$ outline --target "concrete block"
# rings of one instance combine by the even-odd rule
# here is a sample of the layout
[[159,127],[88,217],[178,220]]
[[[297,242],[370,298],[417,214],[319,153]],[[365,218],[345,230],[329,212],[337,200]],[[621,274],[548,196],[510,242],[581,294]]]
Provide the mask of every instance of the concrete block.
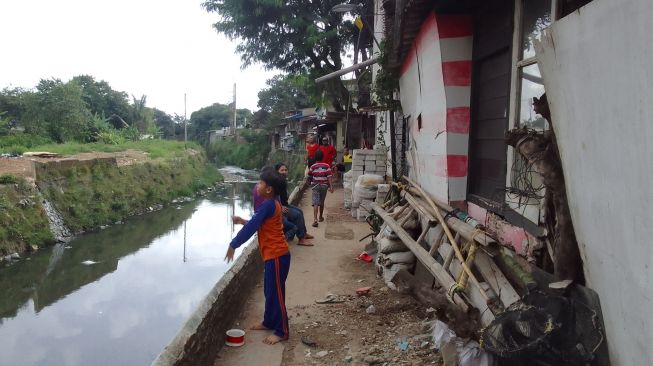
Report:
[[364,167],[365,171],[371,171],[376,170],[376,164],[373,162],[366,162]]

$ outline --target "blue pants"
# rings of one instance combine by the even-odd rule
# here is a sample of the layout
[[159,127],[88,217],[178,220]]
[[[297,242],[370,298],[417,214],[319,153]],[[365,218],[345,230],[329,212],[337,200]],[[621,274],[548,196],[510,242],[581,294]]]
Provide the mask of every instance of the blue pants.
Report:
[[290,242],[294,237],[297,234],[298,230],[297,226],[293,223],[291,222],[287,216],[282,216],[283,230],[287,241]]
[[288,318],[285,305],[285,283],[288,275],[290,263],[290,252],[283,256],[265,261],[264,280],[265,309],[263,323],[265,327],[274,331],[274,334],[283,339],[288,339],[289,333],[288,322]]
[[286,217],[290,223],[292,223],[296,228],[295,235],[300,239],[304,238],[306,234],[306,229],[305,222],[302,210],[296,206],[288,205],[288,212],[286,215]]

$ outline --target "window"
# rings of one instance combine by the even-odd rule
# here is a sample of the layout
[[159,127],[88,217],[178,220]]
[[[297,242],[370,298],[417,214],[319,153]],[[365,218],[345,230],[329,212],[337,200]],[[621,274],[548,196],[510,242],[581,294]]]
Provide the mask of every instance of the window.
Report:
[[[525,127],[539,131],[543,131],[549,128],[548,122],[533,110],[533,98],[541,96],[545,92],[543,80],[537,62],[535,48],[535,43],[541,40],[544,30],[549,27],[555,19],[557,0],[515,0],[515,26],[513,34],[513,63],[511,95],[510,120],[511,128]],[[506,184],[509,188],[505,198],[508,205],[520,214],[536,224],[540,221],[540,207],[544,193],[544,189],[541,178],[532,165],[527,162],[511,148],[508,153],[508,160],[512,165],[509,171]]]
[[535,49],[535,42],[541,40],[543,31],[551,25],[555,11],[554,7],[555,1],[549,0],[516,0],[515,9],[515,28],[513,46],[516,51],[512,53],[517,56],[513,73],[513,84],[514,94],[511,121],[512,127],[527,127],[539,130],[548,129],[548,124],[544,119],[534,113],[532,103],[533,97],[540,97],[544,92],[544,84],[537,63]]

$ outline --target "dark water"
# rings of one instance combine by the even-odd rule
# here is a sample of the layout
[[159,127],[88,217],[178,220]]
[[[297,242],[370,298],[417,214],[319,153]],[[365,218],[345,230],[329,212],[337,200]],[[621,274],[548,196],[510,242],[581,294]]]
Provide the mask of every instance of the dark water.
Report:
[[[67,244],[44,250],[9,266],[0,267],[0,365],[148,365],[177,333],[196,307],[229,267],[223,259],[229,242],[234,233],[230,217],[234,214],[250,217],[252,183],[233,183],[220,188],[207,198],[166,208],[160,211],[127,220],[125,224],[111,227],[100,232],[87,234]],[[96,264],[83,264],[91,260]]]

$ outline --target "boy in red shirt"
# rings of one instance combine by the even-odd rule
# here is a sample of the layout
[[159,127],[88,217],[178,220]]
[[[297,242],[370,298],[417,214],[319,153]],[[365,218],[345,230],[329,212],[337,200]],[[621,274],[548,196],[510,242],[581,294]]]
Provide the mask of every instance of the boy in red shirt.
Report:
[[323,137],[321,141],[323,143],[319,146],[319,150],[321,150],[323,154],[323,158],[322,161],[330,166],[332,165],[336,157],[337,153],[336,149],[333,145],[329,144],[329,141],[327,137]]
[[264,278],[265,309],[263,320],[260,324],[254,325],[249,329],[256,330],[271,330],[274,332],[262,341],[271,345],[283,340],[287,340],[289,335],[288,320],[285,304],[285,283],[288,275],[290,263],[290,255],[282,224],[282,207],[277,197],[284,185],[284,181],[272,167],[267,167],[262,170],[257,188],[257,192],[264,200],[249,222],[238,216],[233,216],[233,223],[244,225],[231,242],[225,257],[227,263],[233,260],[235,249],[245,243],[254,233],[258,233],[259,251],[265,263]]

